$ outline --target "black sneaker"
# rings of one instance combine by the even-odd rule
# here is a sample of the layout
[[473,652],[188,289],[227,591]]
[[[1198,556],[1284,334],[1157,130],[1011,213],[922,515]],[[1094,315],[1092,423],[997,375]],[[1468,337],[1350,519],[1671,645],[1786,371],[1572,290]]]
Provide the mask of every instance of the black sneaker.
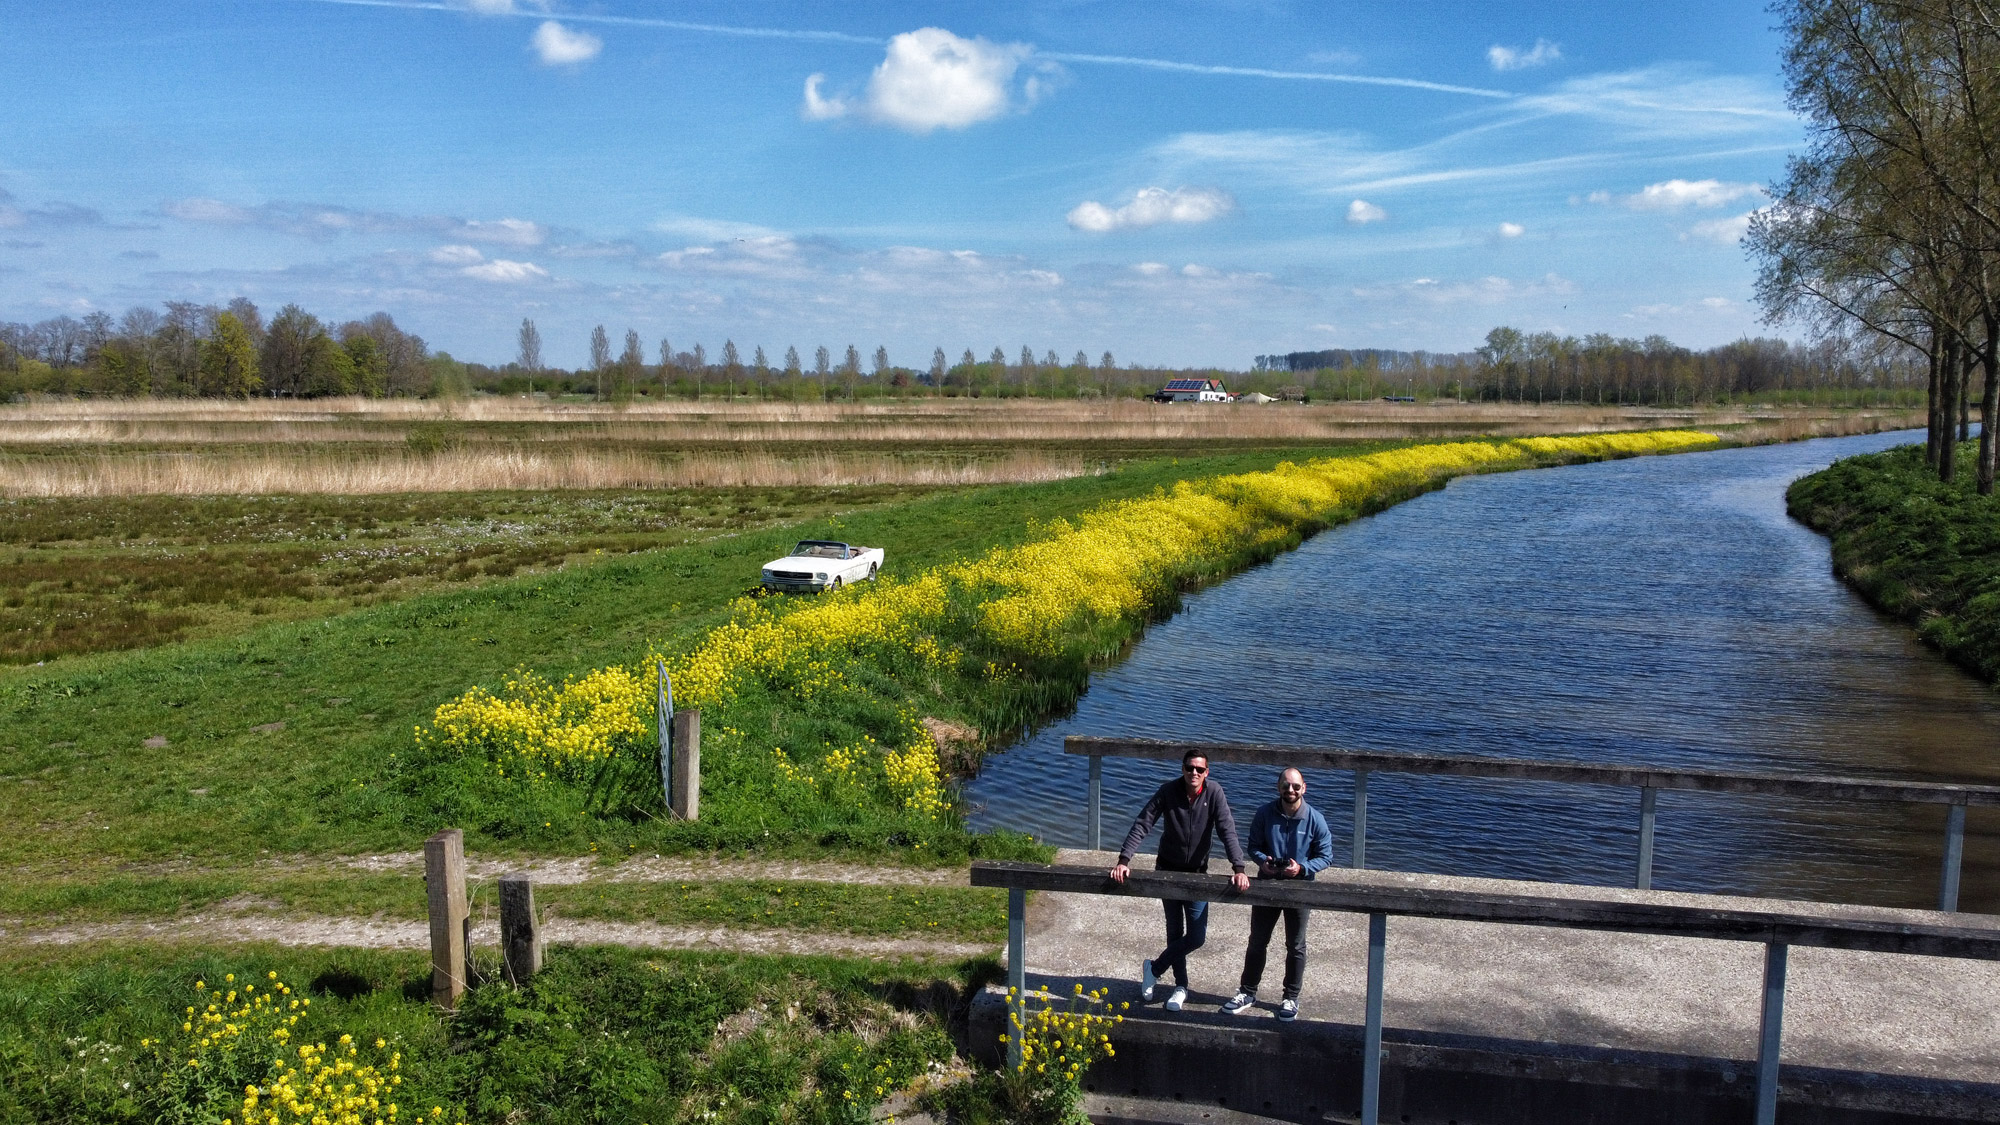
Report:
[[1280,1005],[1277,1012],[1277,1019],[1289,1022],[1298,1018],[1299,1006],[1297,999],[1287,998]]
[[1221,1012],[1227,1014],[1237,1014],[1251,1008],[1255,1002],[1255,994],[1247,991],[1240,991],[1220,1008]]

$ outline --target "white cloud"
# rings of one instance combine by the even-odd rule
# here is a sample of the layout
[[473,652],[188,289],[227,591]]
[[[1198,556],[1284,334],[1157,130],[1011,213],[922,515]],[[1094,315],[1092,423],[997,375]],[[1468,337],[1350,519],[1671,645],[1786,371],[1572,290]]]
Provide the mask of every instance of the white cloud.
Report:
[[1430,278],[1418,278],[1408,283],[1356,288],[1350,291],[1355,298],[1372,301],[1414,300],[1428,306],[1451,307],[1463,305],[1489,306],[1516,301],[1568,295],[1575,291],[1575,284],[1553,272],[1537,280],[1521,281],[1495,276],[1447,283]]
[[1219,273],[1215,269],[1197,264],[1189,263],[1182,268],[1181,273],[1185,277],[1201,279],[1218,277]]
[[1545,39],[1538,38],[1532,48],[1520,49],[1495,44],[1488,49],[1487,58],[1493,70],[1503,72],[1538,67],[1562,59],[1560,46]]
[[[884,59],[871,74],[859,110],[870,120],[921,134],[939,128],[958,129],[1005,115],[1018,105],[1030,105],[1046,91],[1055,68],[1045,65],[1042,73],[1028,76],[1015,94],[1015,77],[1033,52],[1027,44],[996,44],[981,38],[964,39],[942,28],[927,27],[893,36]],[[806,79],[801,114],[809,120],[828,120],[853,114],[857,108],[850,98],[822,93],[824,74],[814,74]]]
[[505,218],[494,221],[470,220],[463,223],[459,232],[461,236],[469,241],[518,246],[532,246],[541,244],[546,239],[546,229],[539,224],[530,221],[511,218]]
[[[1654,210],[1678,209],[1686,206],[1707,207],[1722,206],[1758,192],[1758,185],[1749,183],[1731,183],[1713,179],[1693,181],[1678,178],[1648,185],[1635,195],[1625,197],[1625,204],[1635,209]],[[1592,193],[1592,201],[1599,201],[1599,193]]]
[[531,38],[531,44],[543,64],[551,66],[579,64],[596,57],[604,46],[602,39],[587,32],[572,31],[553,19],[541,23]]
[[1522,225],[1510,222],[1501,222],[1497,229],[1499,237],[1510,239],[1519,237],[1526,231]]
[[1733,217],[1699,222],[1680,236],[1682,241],[1692,240],[1705,241],[1725,245],[1736,245],[1744,238],[1748,231],[1751,221],[1757,212],[1753,210]]
[[1216,189],[1178,188],[1171,191],[1157,187],[1147,187],[1139,190],[1128,204],[1114,209],[1094,201],[1085,201],[1067,215],[1068,224],[1075,229],[1100,233],[1121,229],[1144,228],[1170,222],[1187,224],[1208,222],[1235,210],[1235,201],[1229,194]]
[[466,276],[485,281],[505,283],[517,283],[548,277],[547,271],[531,263],[500,259],[466,267],[459,271]]
[[801,111],[803,117],[808,120],[828,120],[844,116],[849,112],[849,105],[844,99],[823,97],[819,90],[826,77],[821,73],[814,73],[805,80],[804,99]]
[[1134,265],[1131,269],[1141,275],[1151,277],[1166,274],[1171,269],[1166,264],[1157,262],[1142,262]]
[[1707,308],[1720,310],[1732,307],[1734,303],[1731,299],[1722,297],[1710,297],[1701,299],[1700,304]]
[[1357,198],[1350,202],[1346,216],[1346,221],[1353,224],[1365,224],[1385,221],[1388,217],[1386,210],[1379,206]]
[[481,15],[505,15],[512,14],[517,10],[512,0],[462,0],[462,6],[468,10]]
[[462,266],[484,262],[484,255],[476,248],[465,245],[447,245],[433,249],[430,253],[431,260],[441,264]]
[[186,221],[226,225],[248,225],[256,219],[256,215],[247,209],[209,198],[198,197],[166,202],[161,209],[168,216]]

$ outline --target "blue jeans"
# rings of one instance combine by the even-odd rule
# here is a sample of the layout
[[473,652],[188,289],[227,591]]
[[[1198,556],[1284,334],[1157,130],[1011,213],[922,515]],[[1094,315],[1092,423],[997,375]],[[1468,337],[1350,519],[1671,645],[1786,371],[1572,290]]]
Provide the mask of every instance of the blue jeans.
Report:
[[1187,987],[1186,956],[1205,945],[1209,902],[1202,901],[1162,900],[1165,915],[1167,943],[1165,950],[1152,961],[1156,974],[1162,977],[1171,969],[1177,987]]

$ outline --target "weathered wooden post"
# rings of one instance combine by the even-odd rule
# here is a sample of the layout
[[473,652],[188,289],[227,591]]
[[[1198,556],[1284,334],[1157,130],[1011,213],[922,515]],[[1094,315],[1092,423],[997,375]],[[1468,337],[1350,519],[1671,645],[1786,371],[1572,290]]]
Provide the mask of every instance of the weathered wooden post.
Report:
[[439,1006],[452,1010],[465,990],[470,977],[469,917],[462,829],[444,829],[424,843],[430,939],[433,969],[433,999]]
[[698,820],[700,777],[700,709],[674,711],[672,718],[671,744],[673,748],[671,768],[670,809],[677,819],[692,821]]
[[500,926],[504,969],[509,982],[519,986],[541,969],[542,953],[531,882],[526,876],[510,875],[499,879]]

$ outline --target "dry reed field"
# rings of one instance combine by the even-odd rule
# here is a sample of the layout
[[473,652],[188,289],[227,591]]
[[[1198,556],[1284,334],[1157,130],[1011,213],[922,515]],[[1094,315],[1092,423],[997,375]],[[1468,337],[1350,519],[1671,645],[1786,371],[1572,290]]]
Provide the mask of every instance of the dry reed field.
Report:
[[1181,455],[1249,447],[1312,446],[1357,441],[1598,432],[1669,427],[1710,429],[1754,442],[1920,425],[1909,411],[1817,408],[1661,408],[1368,401],[1303,404],[1164,405],[1140,401],[913,399],[846,404],[700,401],[601,403],[490,397],[451,402],[358,399],[43,401],[0,407],[0,495],[17,497],[146,495],[371,494],[472,490],[855,485],[950,485],[1043,481],[1081,474],[1130,457]]
[[299,451],[197,452],[150,452],[62,455],[0,462],[0,494],[13,497],[67,497],[313,494],[360,495],[448,492],[703,488],[789,488],[831,485],[906,485],[931,486],[1039,482],[1084,474],[1082,457],[1025,451],[958,463],[875,454],[826,453],[785,456],[754,452],[664,456],[614,449],[472,446],[421,454],[394,448],[356,452],[310,447]]

